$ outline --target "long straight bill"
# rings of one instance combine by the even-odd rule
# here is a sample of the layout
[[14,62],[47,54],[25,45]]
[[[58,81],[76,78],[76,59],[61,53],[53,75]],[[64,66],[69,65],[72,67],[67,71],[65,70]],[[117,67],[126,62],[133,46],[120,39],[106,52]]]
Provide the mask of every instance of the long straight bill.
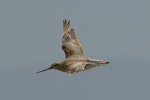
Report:
[[40,73],[51,69],[52,68],[48,68],[37,72],[35,73]]

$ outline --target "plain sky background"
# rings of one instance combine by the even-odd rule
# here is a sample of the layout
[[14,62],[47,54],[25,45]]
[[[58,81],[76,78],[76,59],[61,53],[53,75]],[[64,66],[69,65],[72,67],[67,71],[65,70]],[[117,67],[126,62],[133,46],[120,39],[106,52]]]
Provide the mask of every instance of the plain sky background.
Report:
[[[0,99],[3,100],[74,100],[150,100],[150,0],[1,0],[0,3]],[[98,67],[78,74],[73,77],[68,76],[68,74],[54,70],[39,74],[34,74],[38,71],[47,68],[54,62],[64,60],[65,58],[64,52],[61,50],[62,22],[65,18],[71,20],[71,25],[75,30],[84,48],[86,55],[92,58],[99,59],[106,59],[111,63],[102,67]]]

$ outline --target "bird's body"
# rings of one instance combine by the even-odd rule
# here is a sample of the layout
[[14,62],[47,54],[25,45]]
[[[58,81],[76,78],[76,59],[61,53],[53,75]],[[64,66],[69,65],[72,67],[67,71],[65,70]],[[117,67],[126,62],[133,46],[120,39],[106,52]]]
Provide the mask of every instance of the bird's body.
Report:
[[67,72],[70,75],[74,75],[82,71],[90,69],[95,67],[98,66],[104,65],[110,63],[104,60],[101,60],[91,59],[87,57],[84,55],[84,51],[82,46],[75,33],[74,29],[69,30],[70,25],[70,21],[64,20],[63,23],[63,29],[62,44],[62,48],[65,53],[66,57],[67,58],[63,61],[59,62],[57,62],[51,65],[52,66],[48,68],[41,71],[37,72],[38,73],[52,69],[56,69],[63,72]]

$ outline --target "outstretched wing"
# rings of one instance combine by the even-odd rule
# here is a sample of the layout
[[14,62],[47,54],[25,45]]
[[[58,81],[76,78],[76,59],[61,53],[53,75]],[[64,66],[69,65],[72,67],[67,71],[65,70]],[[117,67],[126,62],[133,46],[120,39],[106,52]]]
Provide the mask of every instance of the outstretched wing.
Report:
[[66,18],[63,22],[63,30],[62,45],[62,49],[64,50],[66,57],[66,58],[73,55],[84,55],[83,49],[82,46],[75,33],[75,30],[73,29],[69,30],[70,25],[70,21],[67,21]]

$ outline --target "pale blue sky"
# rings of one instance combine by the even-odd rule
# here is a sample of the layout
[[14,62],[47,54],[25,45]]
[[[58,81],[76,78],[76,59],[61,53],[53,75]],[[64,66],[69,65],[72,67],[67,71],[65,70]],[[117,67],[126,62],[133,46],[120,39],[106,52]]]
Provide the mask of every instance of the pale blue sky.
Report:
[[[150,58],[150,2],[149,0],[75,0],[5,0],[1,0],[0,3],[0,99],[5,100],[78,100],[146,100],[150,100],[150,66],[149,62]],[[61,49],[62,22],[65,18],[71,20],[71,25],[75,30],[84,48],[86,55],[92,58],[99,59],[105,59],[111,62],[110,64],[102,67],[98,67],[81,73],[73,77],[69,77],[66,73],[59,72],[54,70],[39,74],[35,74],[35,72],[48,67],[54,62],[64,60],[65,56],[63,51]]]

